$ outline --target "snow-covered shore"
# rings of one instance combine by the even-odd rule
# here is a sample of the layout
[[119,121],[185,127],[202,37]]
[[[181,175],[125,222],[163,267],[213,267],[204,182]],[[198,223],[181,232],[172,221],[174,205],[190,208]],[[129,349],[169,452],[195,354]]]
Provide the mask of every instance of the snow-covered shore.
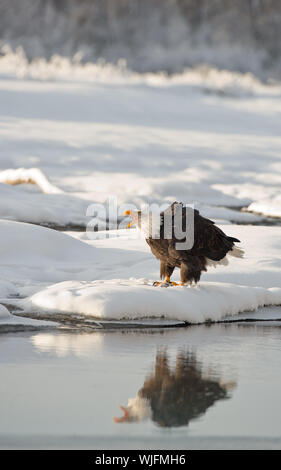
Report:
[[[1,302],[13,305],[15,309],[23,308],[23,312],[39,318],[51,317],[59,321],[60,315],[82,319],[93,318],[107,320],[158,318],[198,323],[209,320],[216,321],[228,315],[232,315],[245,311],[254,311],[260,306],[281,304],[281,293],[280,280],[281,260],[280,256],[281,242],[279,227],[263,227],[226,225],[221,227],[226,232],[241,239],[246,255],[244,259],[231,259],[229,265],[210,269],[204,276],[197,287],[181,287],[159,288],[152,286],[153,280],[159,279],[159,263],[152,255],[145,241],[137,236],[137,230],[126,230],[110,231],[110,238],[106,238],[109,232],[98,232],[90,241],[86,233],[72,232],[71,235],[31,224],[1,220],[0,225],[1,229],[0,260],[2,267],[2,278],[11,281],[0,281],[1,293]],[[174,279],[178,279],[177,272]]]

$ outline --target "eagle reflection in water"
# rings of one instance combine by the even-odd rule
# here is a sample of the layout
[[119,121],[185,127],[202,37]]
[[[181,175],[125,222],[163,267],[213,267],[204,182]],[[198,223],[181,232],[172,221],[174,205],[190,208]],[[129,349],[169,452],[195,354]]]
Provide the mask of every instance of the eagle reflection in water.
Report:
[[199,417],[205,413],[216,401],[224,399],[230,398],[229,391],[235,387],[235,383],[222,384],[219,379],[210,378],[203,374],[201,366],[194,353],[186,352],[178,352],[176,360],[176,364],[172,367],[169,365],[166,351],[157,352],[154,372],[145,381],[143,386],[139,391],[136,398],[129,399],[126,407],[120,406],[123,412],[123,416],[118,418],[114,418],[115,423],[142,421],[146,419],[151,419],[158,425],[164,427],[176,427],[188,425],[190,421]]

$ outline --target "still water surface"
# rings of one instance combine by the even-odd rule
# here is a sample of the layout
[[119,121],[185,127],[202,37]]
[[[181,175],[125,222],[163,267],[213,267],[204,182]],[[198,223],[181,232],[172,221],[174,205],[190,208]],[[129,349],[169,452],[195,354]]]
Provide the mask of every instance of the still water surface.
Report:
[[281,322],[266,324],[258,322],[254,324],[241,323],[237,324],[198,325],[186,328],[159,330],[119,331],[96,331],[89,333],[78,333],[59,331],[0,334],[0,448],[67,448],[134,449],[255,448],[281,448]]

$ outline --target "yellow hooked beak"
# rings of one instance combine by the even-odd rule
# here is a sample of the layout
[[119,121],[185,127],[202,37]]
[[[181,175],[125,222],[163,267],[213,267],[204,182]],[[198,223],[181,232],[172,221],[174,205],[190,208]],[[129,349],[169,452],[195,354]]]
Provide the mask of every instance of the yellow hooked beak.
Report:
[[[132,216],[132,211],[130,210],[126,210],[123,214],[123,216]],[[129,228],[136,223],[136,221],[134,217],[133,220],[128,224],[127,224],[126,228]]]

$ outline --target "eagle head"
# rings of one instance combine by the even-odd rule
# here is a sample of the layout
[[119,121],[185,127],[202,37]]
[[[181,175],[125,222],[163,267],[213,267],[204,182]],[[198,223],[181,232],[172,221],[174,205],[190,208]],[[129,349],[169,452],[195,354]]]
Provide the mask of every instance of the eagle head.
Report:
[[140,228],[141,226],[141,214],[142,214],[140,210],[126,210],[123,214],[123,216],[129,216],[133,219],[132,220],[131,222],[127,224],[127,228],[129,228],[133,225],[135,225]]
[[145,238],[159,238],[161,223],[162,225],[162,218],[161,214],[155,211],[128,210],[122,215],[131,216],[132,220],[127,226],[127,229],[133,225],[137,225],[136,226],[142,233]]

